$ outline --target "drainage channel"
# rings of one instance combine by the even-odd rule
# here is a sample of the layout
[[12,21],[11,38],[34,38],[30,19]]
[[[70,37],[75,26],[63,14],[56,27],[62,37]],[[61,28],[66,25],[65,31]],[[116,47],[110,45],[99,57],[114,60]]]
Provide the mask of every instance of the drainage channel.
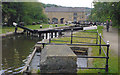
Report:
[[[70,47],[76,55],[83,56],[88,56],[88,49],[90,48],[80,47]],[[88,58],[77,58],[77,67],[88,67]]]

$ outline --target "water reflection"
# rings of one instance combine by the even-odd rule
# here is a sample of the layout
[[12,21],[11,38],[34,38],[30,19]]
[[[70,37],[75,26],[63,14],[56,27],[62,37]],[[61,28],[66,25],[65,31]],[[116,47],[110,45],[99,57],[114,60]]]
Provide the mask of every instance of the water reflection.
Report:
[[14,69],[21,67],[20,66],[20,60],[19,53],[15,48],[14,51],[14,67],[13,71],[15,72],[18,71]]
[[27,37],[26,35],[18,34],[20,35],[7,36],[9,37],[2,38],[2,68],[5,73],[13,73],[11,74],[15,73],[20,72],[20,70],[24,67],[25,63],[27,60],[27,58],[29,55],[33,50],[33,48],[36,42],[40,40],[40,38],[36,37],[29,37],[31,36]]

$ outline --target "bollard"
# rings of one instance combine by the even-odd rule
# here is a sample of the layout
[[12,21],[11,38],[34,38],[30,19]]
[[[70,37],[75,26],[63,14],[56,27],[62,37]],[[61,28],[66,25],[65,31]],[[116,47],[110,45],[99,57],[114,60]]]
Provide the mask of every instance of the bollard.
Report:
[[107,53],[106,64],[105,71],[108,72],[108,65],[109,53],[109,48],[110,44],[109,46],[109,41],[107,41]]
[[40,28],[42,28],[42,25],[40,25]]
[[57,27],[57,24],[55,24],[55,27]]

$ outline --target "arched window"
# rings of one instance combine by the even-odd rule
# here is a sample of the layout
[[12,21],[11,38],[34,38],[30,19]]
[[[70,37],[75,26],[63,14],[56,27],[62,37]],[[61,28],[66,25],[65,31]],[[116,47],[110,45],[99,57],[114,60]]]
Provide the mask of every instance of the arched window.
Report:
[[61,18],[60,21],[61,24],[65,23],[64,22],[64,18]]
[[52,23],[54,24],[58,24],[58,19],[56,18],[52,18]]
[[74,13],[74,16],[77,16],[77,13]]

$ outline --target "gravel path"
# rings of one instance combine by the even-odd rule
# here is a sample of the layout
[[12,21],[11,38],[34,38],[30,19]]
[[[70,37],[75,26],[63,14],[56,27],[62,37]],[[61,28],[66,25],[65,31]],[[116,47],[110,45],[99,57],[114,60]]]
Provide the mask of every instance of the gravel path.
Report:
[[110,42],[110,49],[112,50],[111,53],[115,55],[118,54],[118,30],[119,29],[110,27],[110,31],[108,33],[107,31],[105,27],[104,26],[103,32],[103,36],[105,40]]

